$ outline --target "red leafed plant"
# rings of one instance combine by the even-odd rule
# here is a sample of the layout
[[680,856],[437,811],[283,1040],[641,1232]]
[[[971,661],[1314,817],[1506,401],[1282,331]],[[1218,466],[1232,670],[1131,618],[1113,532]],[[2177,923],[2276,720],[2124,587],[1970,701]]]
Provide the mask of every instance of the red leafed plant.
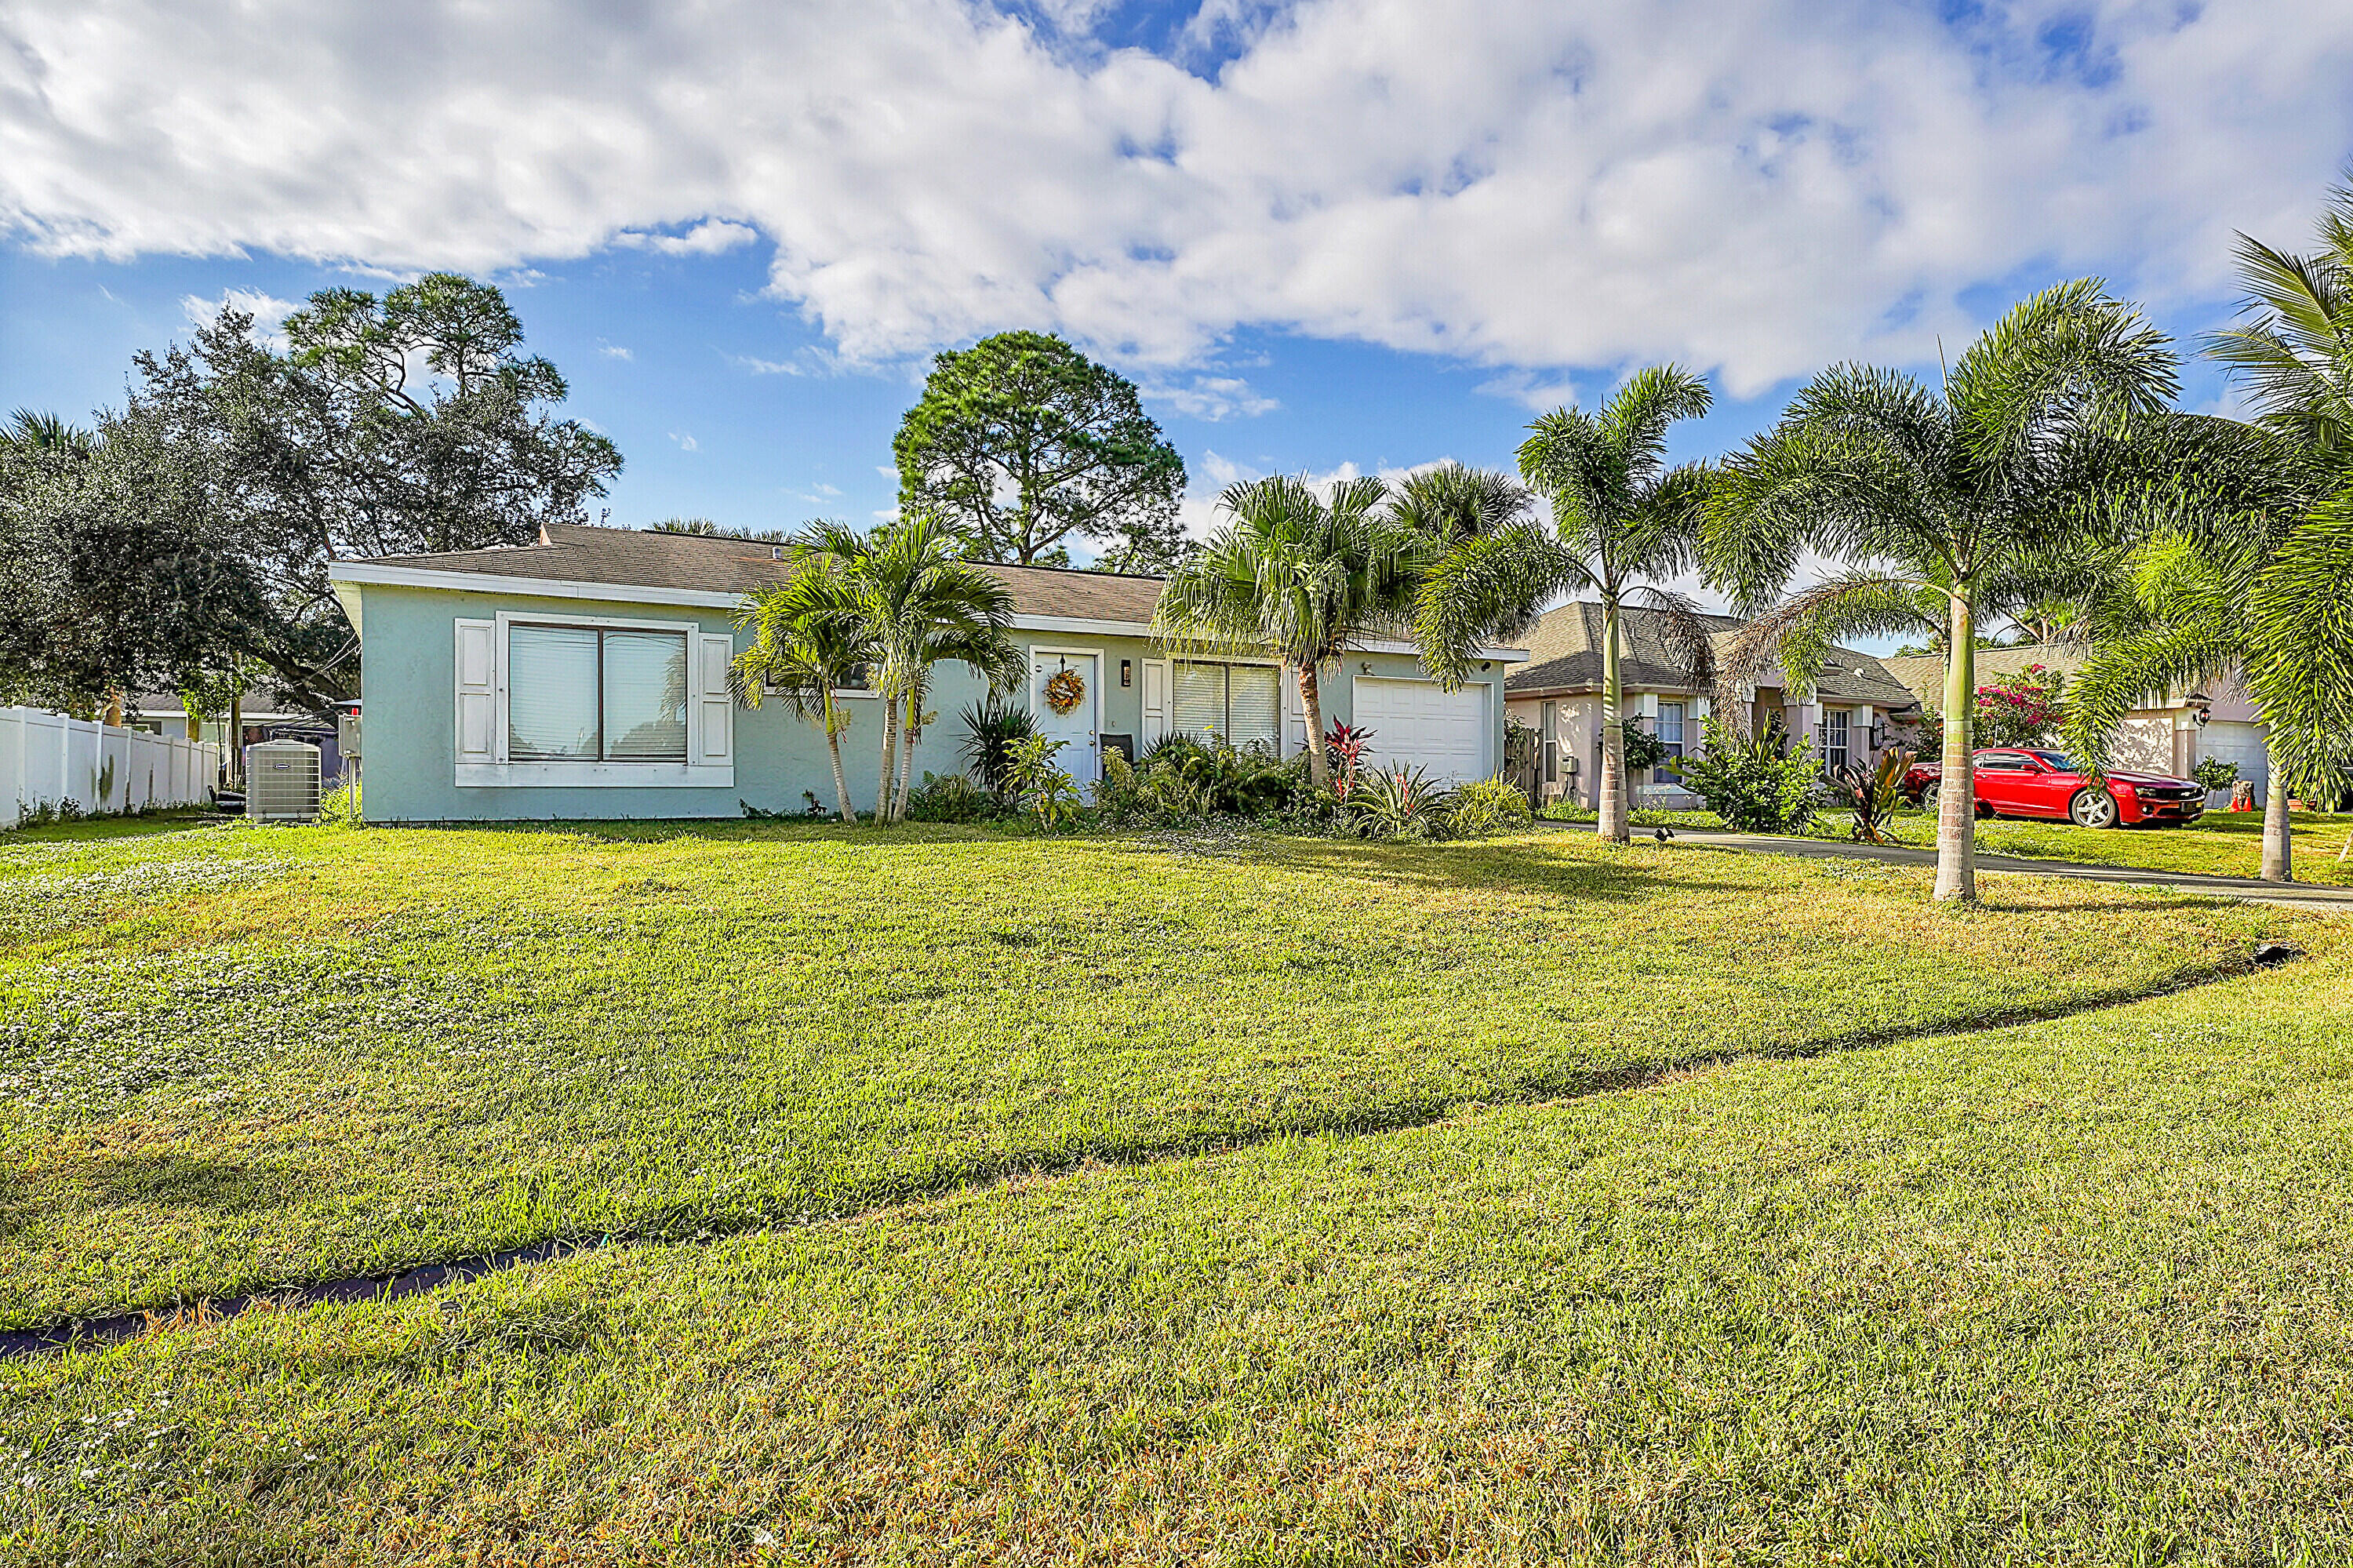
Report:
[[1335,722],[1325,738],[1326,747],[1335,763],[1336,793],[1343,801],[1348,800],[1354,792],[1360,767],[1373,735],[1370,729]]

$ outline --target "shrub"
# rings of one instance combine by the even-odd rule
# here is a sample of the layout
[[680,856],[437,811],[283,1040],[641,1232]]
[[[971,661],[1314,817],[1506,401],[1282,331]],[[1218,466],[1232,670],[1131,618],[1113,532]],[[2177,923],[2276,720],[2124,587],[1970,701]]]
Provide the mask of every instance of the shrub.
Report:
[[1630,722],[1623,729],[1624,758],[1630,775],[1657,768],[1668,759],[1670,753],[1667,743],[1651,731]]
[[911,821],[940,823],[966,824],[992,821],[1005,813],[1001,800],[964,774],[937,775],[926,771],[921,784],[910,792],[906,815]]
[[1053,759],[1067,743],[1034,734],[1011,745],[1008,781],[1008,791],[1026,810],[1035,814],[1041,828],[1050,830],[1077,814],[1082,805],[1074,779]]
[[1678,770],[1680,779],[1733,830],[1748,832],[1795,832],[1802,829],[1815,810],[1819,781],[1811,747],[1802,742],[1793,747],[1778,725],[1753,737],[1744,736],[1713,716],[1704,721],[1704,748],[1699,755],[1686,755]]
[[1357,787],[1346,803],[1358,828],[1368,836],[1395,840],[1433,839],[1444,836],[1449,825],[1447,814],[1453,801],[1453,794],[1434,781],[1421,768],[1401,765],[1366,773],[1360,777]]
[[362,824],[361,805],[361,786],[356,781],[339,785],[327,790],[321,798],[321,820],[323,824],[341,826],[357,826]]
[[990,792],[1001,798],[1009,795],[1014,746],[1035,736],[1035,719],[1028,708],[1013,706],[995,693],[971,706],[961,717],[967,734],[957,753],[968,770]]
[[2210,790],[2230,789],[2240,779],[2240,770],[2236,764],[2221,758],[2208,758],[2200,760],[2191,770],[2191,779]]
[[1533,821],[1533,810],[1524,792],[1506,779],[1500,777],[1466,783],[1455,790],[1447,821],[1449,837],[1482,837],[1527,825]]
[[1989,747],[2031,746],[2046,742],[2064,723],[2064,675],[2039,664],[2031,664],[2018,673],[1978,686],[1975,704],[1975,730],[1978,745]]
[[1885,752],[1875,765],[1854,760],[1829,771],[1825,777],[1832,801],[1853,811],[1856,819],[1852,835],[1857,842],[1885,843],[1884,827],[1904,797],[1903,785],[1915,759],[1911,752],[1898,748]]

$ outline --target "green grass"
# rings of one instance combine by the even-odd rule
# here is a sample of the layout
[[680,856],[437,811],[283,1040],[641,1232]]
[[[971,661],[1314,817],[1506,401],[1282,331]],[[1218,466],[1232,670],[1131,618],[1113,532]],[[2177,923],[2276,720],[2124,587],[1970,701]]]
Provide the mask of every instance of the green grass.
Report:
[[[702,1244],[628,1245],[400,1302],[269,1312],[0,1369],[0,1547],[10,1563],[860,1562],[1936,1563],[2342,1562],[2353,1531],[2353,962],[2343,930],[2304,922],[2307,963],[2058,1022],[1723,1065],[1543,1105],[1471,1107],[1421,1128],[1279,1138],[1233,1151],[1005,1182],[876,1213]],[[2084,906],[2071,922],[2097,929],[2137,913]],[[1733,874],[1696,855],[1659,875]],[[1795,894],[1837,903],[1847,888],[1799,881]]]
[[947,829],[880,832],[765,825],[692,830],[642,824],[603,831],[411,832],[220,828],[0,849],[0,1327],[400,1267],[568,1235],[689,1236],[849,1212],[1019,1171],[1147,1158],[1293,1133],[1412,1125],[1470,1103],[1538,1100],[1729,1054],[1784,1054],[2141,994],[2202,973],[2296,925],[2289,914],[2087,887],[2000,885],[1984,912],[1957,916],[1928,907],[1924,873],[1868,863],[1810,864],[1694,848],[1610,850],[1561,832],[1435,848],[1252,837],[1038,840]]
[[[2005,819],[1978,823],[1978,842],[1982,852],[2211,875],[2254,877],[2261,872],[2261,813],[2216,812],[2186,828],[2084,829],[2066,822]],[[2291,820],[2294,868],[2298,880],[2327,885],[2353,886],[2353,856],[2337,860],[2353,831],[2353,815],[2294,813]],[[1934,843],[1934,823],[1925,816],[1897,819],[1900,837],[1925,845]]]

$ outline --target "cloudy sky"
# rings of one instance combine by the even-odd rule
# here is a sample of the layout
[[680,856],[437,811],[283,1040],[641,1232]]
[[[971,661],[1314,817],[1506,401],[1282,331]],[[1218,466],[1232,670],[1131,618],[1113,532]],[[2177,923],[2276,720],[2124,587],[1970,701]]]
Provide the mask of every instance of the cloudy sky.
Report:
[[[686,514],[763,527],[889,506],[889,440],[931,353],[1008,326],[1059,330],[1135,377],[1207,495],[1238,474],[1507,460],[1533,408],[1602,397],[1630,366],[1672,356],[1708,372],[1725,402],[1680,442],[1687,456],[1720,450],[1768,419],[1797,380],[1833,358],[1932,367],[2018,296],[2064,276],[2103,274],[2186,341],[2230,316],[2233,230],[2299,246],[2353,147],[2353,0],[1205,0],[1161,5],[1089,0],[408,1],[399,5],[282,0],[9,0],[0,10],[0,404],[79,412],[121,398],[127,359],[233,295],[267,313],[315,290],[454,267],[499,281],[573,386],[572,411],[615,436],[629,465],[608,501],[617,523]],[[2189,401],[2219,407],[2228,389],[2193,366]]]

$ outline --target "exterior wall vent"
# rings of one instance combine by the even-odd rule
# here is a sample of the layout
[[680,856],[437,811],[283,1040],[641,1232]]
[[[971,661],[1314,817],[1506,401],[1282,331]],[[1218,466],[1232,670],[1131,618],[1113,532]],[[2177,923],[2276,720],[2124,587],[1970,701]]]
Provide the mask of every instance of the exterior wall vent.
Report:
[[321,797],[321,753],[317,747],[300,741],[270,741],[255,745],[249,750],[247,809],[248,819],[262,821],[311,821],[319,818]]

